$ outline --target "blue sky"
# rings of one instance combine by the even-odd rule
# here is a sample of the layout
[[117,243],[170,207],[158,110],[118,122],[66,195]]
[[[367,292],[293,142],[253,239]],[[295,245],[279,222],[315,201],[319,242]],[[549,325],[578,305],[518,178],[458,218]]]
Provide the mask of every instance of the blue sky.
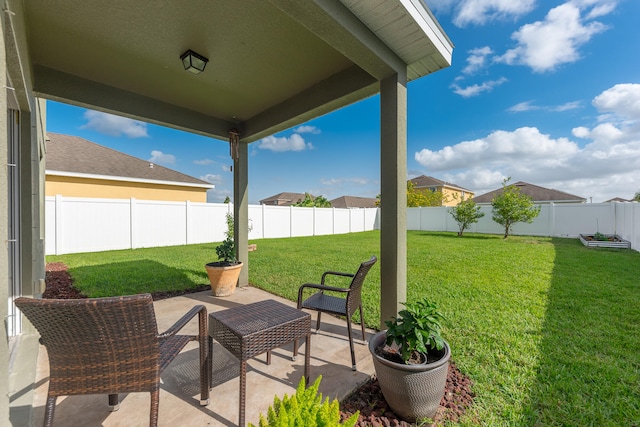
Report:
[[[455,47],[452,66],[408,84],[407,179],[424,174],[460,185],[479,195],[499,187],[506,177],[578,195],[598,203],[614,197],[631,198],[640,190],[640,26],[640,0],[426,0]],[[332,199],[343,195],[375,197],[380,188],[379,99],[378,95],[249,145],[249,200],[252,204],[280,192],[308,192]],[[48,101],[47,130],[74,135],[216,184],[207,199],[218,203],[233,192],[228,143],[136,121]]]

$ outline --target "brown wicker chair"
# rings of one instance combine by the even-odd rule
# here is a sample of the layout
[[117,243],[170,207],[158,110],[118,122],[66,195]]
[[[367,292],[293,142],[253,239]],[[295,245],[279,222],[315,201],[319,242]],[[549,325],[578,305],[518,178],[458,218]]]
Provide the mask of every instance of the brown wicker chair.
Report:
[[[298,297],[298,310],[303,308],[318,311],[316,326],[316,330],[319,330],[321,317],[322,312],[345,316],[347,321],[347,328],[349,340],[352,364],[352,370],[356,371],[356,364],[352,334],[351,319],[357,308],[360,313],[360,320],[363,340],[366,340],[362,309],[361,292],[362,286],[366,276],[371,267],[376,263],[377,258],[373,255],[370,260],[362,263],[355,274],[330,271],[323,273],[321,279],[321,284],[314,284],[308,283],[304,284],[299,288]],[[325,285],[325,279],[327,275],[343,276],[352,278],[349,288],[344,288],[329,286]],[[303,301],[303,292],[308,288],[320,290]],[[346,294],[346,298],[325,294],[325,291],[335,292],[339,293]]]
[[[206,307],[199,305],[194,307],[164,333],[158,333],[152,298],[150,293],[130,296],[67,300],[18,298],[15,303],[41,334],[41,342],[47,349],[50,367],[49,385],[43,426],[52,426],[57,396],[87,394],[108,394],[112,410],[118,410],[118,393],[137,392],[151,392],[150,426],[157,426],[160,382],[160,374],[190,341],[199,341],[200,367],[201,405],[209,404],[209,391],[207,369],[207,318]],[[199,335],[177,335],[178,331],[188,324],[197,314],[199,318]]]

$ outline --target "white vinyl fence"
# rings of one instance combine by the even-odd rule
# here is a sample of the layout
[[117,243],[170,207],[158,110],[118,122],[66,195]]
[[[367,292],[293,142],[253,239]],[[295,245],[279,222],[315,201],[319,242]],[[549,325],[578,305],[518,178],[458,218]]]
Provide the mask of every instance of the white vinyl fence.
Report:
[[[50,255],[162,246],[216,242],[223,241],[226,229],[225,214],[233,211],[233,205],[227,204],[152,201],[131,199],[76,198],[57,196],[46,198],[45,213],[46,227],[46,254]],[[379,228],[378,209],[343,209],[249,205],[250,239],[307,236],[360,232]]]
[[[58,196],[46,198],[46,255],[216,242],[223,241],[226,228],[225,214],[234,210],[231,204],[150,201],[131,199],[70,198]],[[640,250],[640,204],[611,202],[598,204],[556,204],[542,205],[540,214],[532,224],[516,223],[512,234],[577,238],[579,234],[592,234],[598,231],[605,234],[616,234],[630,242],[633,249]],[[291,237],[350,233],[379,229],[380,212],[377,208],[365,209],[343,209],[249,205],[250,239]],[[445,231],[458,232],[458,226],[445,207],[407,208],[407,229],[412,230]],[[492,220],[491,206],[483,206],[484,217],[465,232],[503,234],[503,228]]]
[[[636,250],[640,250],[640,203],[627,203],[611,202],[596,204],[543,204],[539,215],[532,224],[518,223],[513,226],[513,234],[522,235],[565,237],[577,238],[581,234],[593,234],[598,231],[604,234],[616,234],[622,238],[631,242],[631,247]],[[445,231],[459,231],[458,225],[445,207],[407,208],[407,229],[412,230]],[[504,228],[492,220],[491,206],[482,206],[481,211],[486,214],[477,223],[472,225],[465,233],[472,232],[494,234],[504,234]]]

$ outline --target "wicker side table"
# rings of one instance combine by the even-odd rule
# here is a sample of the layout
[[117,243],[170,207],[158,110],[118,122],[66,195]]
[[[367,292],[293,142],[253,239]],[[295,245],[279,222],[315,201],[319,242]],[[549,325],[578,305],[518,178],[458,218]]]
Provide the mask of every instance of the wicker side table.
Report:
[[[246,361],[254,356],[267,352],[267,365],[271,360],[271,350],[294,341],[305,338],[305,369],[304,373],[307,384],[309,380],[310,344],[310,315],[297,309],[273,300],[267,300],[212,313],[209,316],[209,358],[212,354],[213,338],[217,341],[227,350],[240,360],[240,388],[239,411],[239,426],[244,427],[245,423],[246,389]],[[210,379],[212,374],[212,360],[208,364]],[[297,356],[297,347],[294,346],[293,359]]]

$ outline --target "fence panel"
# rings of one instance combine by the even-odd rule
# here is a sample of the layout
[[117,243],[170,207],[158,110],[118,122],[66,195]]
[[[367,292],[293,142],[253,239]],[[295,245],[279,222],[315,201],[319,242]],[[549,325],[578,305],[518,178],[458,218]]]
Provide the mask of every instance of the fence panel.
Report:
[[[223,241],[226,228],[225,214],[233,211],[233,206],[228,204],[165,202],[115,199],[68,198],[58,196],[45,199],[46,255],[146,247],[215,242]],[[516,223],[513,228],[513,234],[567,237],[576,237],[580,234],[592,233],[617,234],[631,242],[634,249],[640,248],[640,210],[637,203],[613,203],[596,204],[556,204],[542,205],[540,214],[532,224]],[[380,229],[380,209],[365,209],[313,208],[249,205],[249,239],[338,234]],[[458,232],[458,226],[446,207],[407,208],[407,229],[412,230],[447,231]],[[480,206],[485,216],[465,232],[503,234],[504,228],[492,220],[491,206]]]

